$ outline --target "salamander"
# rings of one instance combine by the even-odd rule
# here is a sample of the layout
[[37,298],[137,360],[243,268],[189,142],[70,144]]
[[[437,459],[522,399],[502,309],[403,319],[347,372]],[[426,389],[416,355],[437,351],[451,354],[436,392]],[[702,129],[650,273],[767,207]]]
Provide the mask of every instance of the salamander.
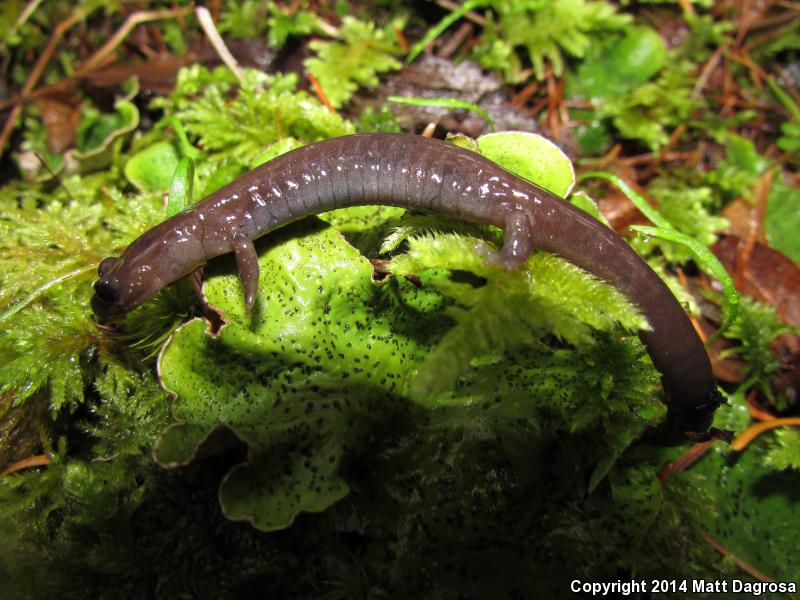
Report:
[[257,294],[259,267],[253,239],[306,216],[344,207],[372,204],[392,205],[500,227],[505,231],[502,248],[487,260],[510,270],[522,265],[534,248],[556,254],[615,286],[642,311],[652,329],[638,332],[661,376],[669,402],[666,423],[673,432],[705,432],[719,402],[709,356],[686,314],[666,285],[623,239],[595,218],[545,189],[515,175],[478,154],[439,140],[405,134],[372,133],[346,136],[313,143],[288,152],[248,172],[195,205],[147,231],[127,247],[119,258],[109,257],[100,264],[91,304],[99,318],[110,319],[134,309],[161,289],[200,268],[215,257],[233,252],[249,310]]

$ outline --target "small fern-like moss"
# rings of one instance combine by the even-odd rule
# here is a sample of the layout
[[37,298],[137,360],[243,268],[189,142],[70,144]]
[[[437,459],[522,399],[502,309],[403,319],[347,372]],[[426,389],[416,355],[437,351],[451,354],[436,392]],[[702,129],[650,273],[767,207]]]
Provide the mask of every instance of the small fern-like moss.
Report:
[[475,288],[474,284],[443,280],[437,281],[436,286],[440,292],[455,301],[448,314],[456,320],[456,326],[449,331],[420,370],[414,382],[414,392],[419,397],[450,388],[473,359],[486,354],[501,353],[510,348],[537,343],[544,336],[553,334],[559,339],[578,348],[591,347],[595,341],[594,331],[607,332],[619,326],[631,330],[647,328],[647,322],[617,290],[558,257],[542,253],[534,254],[523,268],[510,272],[486,264],[484,255],[476,250],[477,240],[457,234],[434,234],[409,239],[409,252],[393,259],[391,271],[399,275],[422,272],[428,269],[448,269],[452,271],[467,271],[486,280],[486,284]]

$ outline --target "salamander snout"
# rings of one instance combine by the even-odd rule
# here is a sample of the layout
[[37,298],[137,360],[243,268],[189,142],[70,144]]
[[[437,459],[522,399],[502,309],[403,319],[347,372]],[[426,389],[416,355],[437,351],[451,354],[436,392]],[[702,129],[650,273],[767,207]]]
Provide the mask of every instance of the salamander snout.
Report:
[[94,285],[95,295],[104,302],[111,304],[115,303],[119,301],[119,285],[116,280],[104,279],[99,279]]
[[119,311],[120,292],[119,283],[115,278],[106,277],[98,280],[94,285],[94,294],[91,301],[91,305],[94,312],[101,318],[106,318],[112,316]]

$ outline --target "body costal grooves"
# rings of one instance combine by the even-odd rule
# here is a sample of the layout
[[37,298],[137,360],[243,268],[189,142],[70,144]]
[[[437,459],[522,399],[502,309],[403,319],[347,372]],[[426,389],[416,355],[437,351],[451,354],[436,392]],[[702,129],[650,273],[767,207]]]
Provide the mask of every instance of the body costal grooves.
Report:
[[[714,407],[715,385],[707,353],[685,313],[665,284],[619,236],[594,218],[560,198],[512,174],[475,153],[438,140],[401,134],[363,134],[331,139],[296,149],[252,170],[188,210],[155,227],[166,236],[175,231],[187,241],[184,276],[213,257],[233,251],[238,240],[253,239],[297,219],[341,207],[368,204],[395,205],[505,228],[505,243],[495,259],[511,269],[523,262],[534,247],[560,256],[615,286],[643,312],[653,330],[640,333],[670,397],[670,416],[683,430],[700,431],[707,429]],[[199,239],[202,249],[199,257],[194,242]]]

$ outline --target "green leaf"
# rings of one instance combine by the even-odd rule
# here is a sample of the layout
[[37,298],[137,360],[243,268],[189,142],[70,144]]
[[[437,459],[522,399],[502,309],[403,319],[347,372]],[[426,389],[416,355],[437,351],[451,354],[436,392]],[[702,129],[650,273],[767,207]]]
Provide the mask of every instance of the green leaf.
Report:
[[486,121],[487,125],[491,131],[495,131],[496,127],[495,123],[489,113],[477,105],[454,98],[429,98],[396,96],[388,96],[386,101],[390,102],[420,106],[430,106],[469,110],[475,113]]
[[575,182],[575,173],[571,162],[555,144],[541,135],[521,132],[500,132],[479,137],[477,141],[480,151],[488,158],[516,174],[529,180],[561,197],[567,197]]
[[[382,244],[393,226],[412,218],[404,209],[392,206],[369,205],[339,209],[325,213],[319,217],[334,226],[345,238],[352,245],[357,248],[366,256],[373,256],[390,251],[383,249]],[[435,217],[432,221],[441,222]],[[398,245],[402,239],[397,241]],[[422,216],[417,218],[426,218]]]
[[195,174],[195,164],[193,158],[185,157],[180,159],[176,167],[171,181],[167,207],[167,218],[173,216],[192,205],[194,201],[193,197],[193,193]]
[[724,177],[724,169],[734,172],[739,172],[750,177],[753,181],[765,171],[769,165],[769,161],[760,155],[758,153],[752,140],[732,133],[728,133],[723,140],[726,152],[725,158],[720,164],[720,176]]
[[134,154],[126,163],[124,169],[125,175],[138,190],[145,192],[162,191],[169,188],[179,162],[179,156],[173,145],[168,142],[158,142]]
[[88,107],[84,109],[78,129],[77,150],[82,153],[88,153],[108,144],[108,140],[122,132],[132,131],[138,124],[138,111],[132,104],[123,103],[116,112],[104,113],[93,107]]
[[712,426],[722,430],[729,430],[737,433],[742,431],[748,427],[751,421],[750,415],[745,396],[746,387],[740,385],[735,392],[726,397],[726,403],[721,405],[717,410],[714,416],[714,420]]
[[725,337],[740,342],[722,352],[723,356],[736,355],[742,358],[745,364],[745,378],[749,385],[757,386],[770,400],[774,404],[783,407],[785,401],[781,398],[776,398],[773,393],[770,377],[780,366],[780,360],[771,348],[777,337],[791,330],[791,328],[783,324],[779,318],[775,307],[743,297],[739,313],[739,317],[725,334]]
[[54,413],[63,408],[74,409],[83,402],[84,380],[82,353],[92,340],[93,335],[92,326],[84,312],[72,303],[63,302],[51,309],[35,305],[15,316],[12,329],[2,340],[4,359],[0,365],[0,393],[12,395],[14,406],[22,404],[34,394],[46,390],[50,391],[50,406]]
[[409,252],[394,259],[389,266],[395,274],[419,273],[425,269],[442,269],[467,271],[486,279],[486,284],[476,288],[467,283],[455,283],[445,280],[437,281],[437,287],[458,304],[449,312],[458,324],[450,330],[418,373],[412,384],[412,394],[419,402],[451,389],[473,359],[482,355],[500,353],[508,349],[530,344],[547,332],[551,332],[559,338],[580,348],[594,345],[593,329],[607,332],[619,324],[631,329],[647,328],[646,320],[635,312],[621,294],[612,287],[595,279],[568,262],[548,254],[534,254],[525,266],[510,273],[498,268],[487,266],[474,241],[459,235],[450,234],[414,238],[409,241]]
[[743,196],[748,199],[752,197],[752,189],[758,179],[769,167],[770,162],[758,153],[752,140],[743,137],[726,131],[721,137],[720,141],[725,147],[725,157],[718,162],[716,170],[708,174],[708,181],[717,186],[731,197]]
[[[722,286],[724,294],[723,313],[723,324],[711,338],[718,336],[734,322],[738,312],[740,298],[730,275],[706,244],[694,237],[678,231],[667,218],[649,204],[646,200],[619,177],[611,173],[597,171],[582,173],[580,179],[597,177],[612,182],[657,227],[641,226],[631,226],[631,229],[647,236],[669,241],[678,244],[689,252],[701,269],[716,278]],[[673,218],[683,219],[685,208],[675,211],[669,202],[664,207],[673,213]],[[704,213],[704,219],[714,227],[722,223]],[[680,195],[672,199],[673,203],[683,204],[685,199]],[[711,232],[704,232],[703,228],[708,226],[700,223],[698,237],[705,233],[710,236]],[[698,228],[698,223],[690,222],[683,225],[688,228]],[[708,193],[699,191],[700,198],[707,197]],[[663,192],[665,199],[670,197],[667,192]],[[695,200],[689,195],[689,200],[692,204]],[[696,214],[699,207],[694,207]]]
[[591,215],[606,226],[611,227],[609,222],[600,210],[596,202],[584,191],[579,191],[570,195],[568,199],[572,204],[580,208]]
[[363,449],[371,423],[394,410],[385,397],[403,392],[406,373],[418,362],[424,337],[417,341],[396,334],[391,323],[406,318],[389,305],[379,312],[369,307],[380,305],[371,281],[372,266],[332,228],[313,219],[298,227],[288,227],[260,245],[261,289],[252,316],[245,313],[238,278],[219,264],[204,288],[209,301],[221,309],[229,321],[216,339],[207,333],[203,322],[195,319],[177,331],[161,353],[158,367],[163,384],[177,395],[173,413],[180,423],[164,431],[156,451],[157,461],[176,464],[192,459],[197,445],[219,424],[224,424],[250,447],[248,462],[232,471],[221,485],[220,497],[229,518],[250,520],[261,530],[286,528],[299,512],[323,510],[347,494],[348,487],[340,475],[342,464]]
[[344,18],[339,33],[341,41],[337,42],[312,41],[309,46],[317,55],[304,61],[306,67],[319,82],[332,105],[337,108],[342,107],[359,87],[376,87],[380,81],[377,74],[400,69],[402,65],[395,57],[401,54],[394,29],[402,28],[403,20],[396,20],[380,30],[373,23],[361,21],[349,16]]
[[355,128],[357,132],[362,133],[384,132],[397,133],[403,131],[394,114],[387,106],[383,105],[378,109],[368,105],[355,120]]
[[623,37],[612,49],[609,55],[610,66],[613,71],[631,84],[643,83],[659,72],[665,63],[666,51],[664,43],[658,32],[648,27],[636,26],[627,28]]
[[591,475],[587,488],[588,493],[592,493],[603,480],[631,446],[641,437],[654,418],[662,418],[665,411],[663,407],[651,406],[643,406],[639,414],[633,414],[627,417],[620,415],[613,422],[606,424],[605,431],[607,437],[604,446],[598,454],[598,461]]
[[566,90],[567,96],[578,96],[595,102],[618,95],[627,93],[630,88],[645,83],[660,71],[665,64],[666,52],[663,41],[657,32],[647,27],[629,27],[622,38],[604,52],[599,49],[580,64],[574,76],[568,76]]
[[734,324],[739,312],[740,296],[734,285],[732,278],[720,261],[709,248],[694,238],[670,228],[642,226],[629,226],[632,230],[650,237],[655,237],[682,245],[689,251],[700,268],[717,279],[723,288],[724,298],[722,309],[722,323],[709,340],[715,339]]
[[704,523],[709,532],[735,555],[761,571],[774,581],[800,581],[800,565],[794,556],[797,541],[800,537],[800,525],[796,517],[796,471],[777,472],[765,464],[765,452],[768,435],[763,435],[740,453],[734,453],[718,445],[692,469],[691,473],[697,477],[697,493],[702,494],[716,508],[717,516]]
[[441,21],[427,31],[423,38],[418,41],[410,51],[406,59],[406,63],[411,63],[420,54],[443,32],[451,25],[460,19],[467,13],[477,8],[490,4],[489,0],[468,0],[444,17]]
[[[453,219],[447,219],[435,216],[410,212],[400,213],[391,231],[385,235],[379,248],[379,254],[386,254],[394,252],[406,241],[414,237],[419,237],[426,233],[443,232],[460,234],[477,238],[491,237],[494,232],[478,225]],[[500,243],[501,239],[499,235],[495,235],[495,242]]]
[[625,516],[619,525],[628,534],[631,546],[629,552],[634,553],[640,547],[657,517],[662,505],[663,499],[662,487],[652,467],[640,466],[633,468],[615,468],[610,471],[609,477],[616,513]]
[[624,137],[641,140],[653,150],[657,150],[668,142],[667,128],[685,123],[700,103],[693,94],[693,90],[689,83],[693,81],[687,74],[687,64],[678,64],[671,68],[665,69],[657,79],[634,88],[627,94],[608,99],[600,108],[600,114],[613,120],[614,125]]
[[[83,108],[80,122],[78,126],[76,148],[68,152],[78,163],[80,172],[91,172],[108,166],[119,152],[123,143],[138,126],[140,117],[138,107],[127,99],[120,99],[115,104],[115,111],[111,113],[104,113],[92,106]],[[135,95],[136,89],[130,95]]]
[[18,31],[17,23],[20,16],[25,8],[26,3],[21,0],[9,0],[0,7],[0,47],[14,46],[19,44],[21,40]]
[[604,154],[610,147],[613,141],[610,129],[610,124],[604,119],[598,117],[596,110],[577,108],[570,110],[570,117],[576,124],[574,130],[574,134],[584,155],[590,156]]
[[[189,135],[197,139],[206,152],[218,153],[210,169],[213,174],[219,170],[219,163],[239,161],[238,175],[269,147],[292,137],[303,144],[354,132],[352,124],[327,109],[316,99],[301,91],[296,91],[297,75],[268,75],[252,69],[244,69],[244,82],[240,85],[227,68],[221,67],[212,71],[196,65],[179,71],[176,89],[170,98],[154,102],[154,106],[164,109],[182,122]],[[202,165],[198,163],[198,173],[202,176]]]
[[250,168],[254,168],[271,160],[289,151],[300,147],[304,145],[298,140],[290,136],[270,145],[252,159],[249,163]]
[[268,13],[273,3],[266,3],[259,0],[243,0],[239,2],[225,2],[220,13],[218,27],[220,32],[226,33],[232,37],[250,39],[262,37],[269,26]]
[[781,131],[783,135],[777,140],[777,146],[782,150],[791,154],[797,155],[800,151],[800,124],[792,122],[788,122],[781,124]]
[[[669,222],[670,226],[691,237],[706,246],[711,246],[716,242],[718,235],[728,229],[729,223],[726,218],[711,213],[717,211],[717,200],[712,189],[706,186],[690,187],[673,178],[659,177],[650,183],[647,190],[650,195],[658,204],[660,214]],[[660,247],[668,261],[679,264],[685,262],[687,255],[686,247],[677,247],[671,244],[661,244]]]
[[602,33],[620,30],[631,21],[629,15],[617,14],[613,5],[603,2],[584,0],[559,0],[551,2],[529,2],[522,0],[502,0],[491,4],[498,17],[488,20],[481,43],[474,49],[479,62],[486,68],[500,67],[508,80],[516,82],[521,76],[516,58],[509,69],[510,59],[517,47],[525,47],[537,78],[542,79],[545,73],[545,63],[551,64],[555,75],[560,76],[564,69],[564,53],[579,58],[584,57],[591,45],[592,37]]
[[800,265],[800,237],[798,233],[800,229],[800,189],[788,186],[780,178],[780,174],[777,174],[770,191],[764,226],[769,240],[770,246],[783,253],[793,260],[796,264]]
[[771,438],[769,447],[764,460],[765,465],[779,471],[789,469],[800,470],[800,429],[784,427],[773,430],[774,433]]
[[291,12],[271,2],[268,6],[268,10],[270,14],[268,21],[269,31],[268,41],[272,47],[279,48],[283,46],[288,38],[292,36],[298,36],[311,34],[319,31],[318,18],[314,12],[306,10],[296,10]]

